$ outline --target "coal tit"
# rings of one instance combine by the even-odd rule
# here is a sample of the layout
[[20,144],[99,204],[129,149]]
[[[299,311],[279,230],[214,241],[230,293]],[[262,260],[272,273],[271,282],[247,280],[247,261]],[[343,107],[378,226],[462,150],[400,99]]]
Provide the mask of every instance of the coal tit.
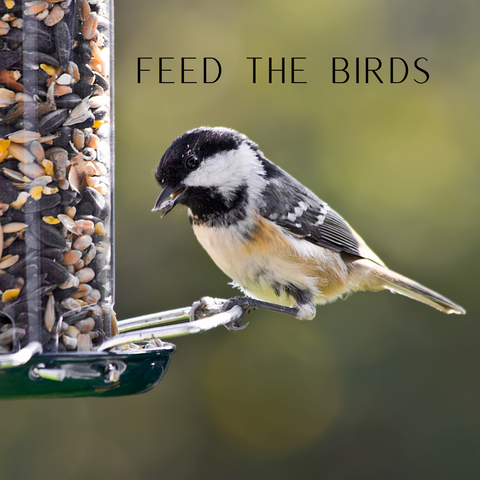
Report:
[[189,219],[198,240],[214,261],[247,296],[234,298],[227,305],[239,304],[245,309],[260,306],[291,314],[300,319],[311,319],[315,316],[317,304],[325,304],[354,291],[377,291],[385,289],[408,296],[446,313],[465,314],[464,309],[441,295],[389,269],[340,215],[294,178],[265,157],[257,145],[242,134],[227,128],[201,127],[182,134],[168,148],[161,159],[155,174],[162,190],[152,210],[162,212],[162,217],[179,204],[187,205]]

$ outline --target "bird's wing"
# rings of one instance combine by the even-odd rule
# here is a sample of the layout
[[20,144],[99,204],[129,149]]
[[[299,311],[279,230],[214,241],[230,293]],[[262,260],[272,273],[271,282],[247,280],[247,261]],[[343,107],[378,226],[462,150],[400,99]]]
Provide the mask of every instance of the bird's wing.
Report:
[[383,263],[361,238],[348,224],[342,217],[294,178],[271,162],[266,165],[269,171],[269,181],[264,190],[263,204],[259,206],[259,213],[265,218],[273,222],[285,230],[314,244],[338,252],[343,252],[371,260],[383,266]]

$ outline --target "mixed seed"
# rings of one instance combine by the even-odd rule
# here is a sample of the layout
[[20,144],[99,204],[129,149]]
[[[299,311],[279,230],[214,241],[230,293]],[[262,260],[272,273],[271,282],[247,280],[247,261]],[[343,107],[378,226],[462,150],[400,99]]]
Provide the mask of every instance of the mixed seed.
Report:
[[110,133],[109,22],[110,9],[106,0],[52,0],[44,1],[0,0],[0,353],[15,351],[33,340],[41,342],[45,351],[89,351],[112,333],[112,312],[113,294],[111,263],[111,137]]

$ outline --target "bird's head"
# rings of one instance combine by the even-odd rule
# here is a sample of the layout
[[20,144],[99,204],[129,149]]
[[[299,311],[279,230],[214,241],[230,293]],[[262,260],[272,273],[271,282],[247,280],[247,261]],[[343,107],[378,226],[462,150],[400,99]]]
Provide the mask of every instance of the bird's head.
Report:
[[245,215],[245,211],[254,194],[262,190],[265,183],[264,177],[265,173],[261,159],[262,155],[257,146],[245,136],[233,130],[220,127],[202,127],[187,132],[178,137],[167,149],[160,161],[155,174],[157,180],[163,188],[152,211],[159,211],[164,216],[178,204],[184,204],[192,211],[194,218],[221,217],[232,215],[232,209],[237,216]]

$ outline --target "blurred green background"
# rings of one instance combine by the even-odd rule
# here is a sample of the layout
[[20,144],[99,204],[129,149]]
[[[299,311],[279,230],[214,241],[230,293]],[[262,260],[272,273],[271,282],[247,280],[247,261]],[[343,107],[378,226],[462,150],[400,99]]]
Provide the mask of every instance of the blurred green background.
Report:
[[[266,156],[285,168],[342,214],[390,267],[446,295],[468,309],[466,317],[448,316],[398,295],[363,293],[318,309],[316,319],[310,323],[261,311],[251,314],[249,328],[236,334],[223,329],[175,340],[178,349],[165,380],[149,394],[119,399],[24,400],[1,403],[0,472],[1,479],[155,478],[184,480],[262,478],[289,479],[480,479],[480,427],[478,265],[477,251],[480,240],[479,29],[480,6],[476,0],[408,0],[272,1],[116,0],[116,309],[119,319],[187,305],[204,295],[227,297],[237,294],[196,241],[181,207],[162,220],[150,211],[160,190],[152,174],[163,152],[178,134],[201,125],[224,125],[239,130],[258,143]],[[386,65],[379,72],[385,82],[331,84],[331,60],[335,55],[348,58],[376,56]],[[268,83],[266,70],[259,70],[259,81],[253,85],[249,55],[270,58],[301,56],[299,79],[308,84]],[[216,84],[179,84],[181,56],[196,56],[187,66],[201,67],[201,57],[216,57],[223,65],[222,77]],[[404,84],[388,84],[389,57],[403,57],[412,69]],[[175,84],[159,85],[157,59],[162,56],[174,56],[168,76]],[[424,86],[412,81],[424,77],[413,69],[413,60],[425,56],[430,79]],[[142,84],[137,84],[136,61],[141,56],[154,58]],[[201,81],[200,69],[186,78]]]

